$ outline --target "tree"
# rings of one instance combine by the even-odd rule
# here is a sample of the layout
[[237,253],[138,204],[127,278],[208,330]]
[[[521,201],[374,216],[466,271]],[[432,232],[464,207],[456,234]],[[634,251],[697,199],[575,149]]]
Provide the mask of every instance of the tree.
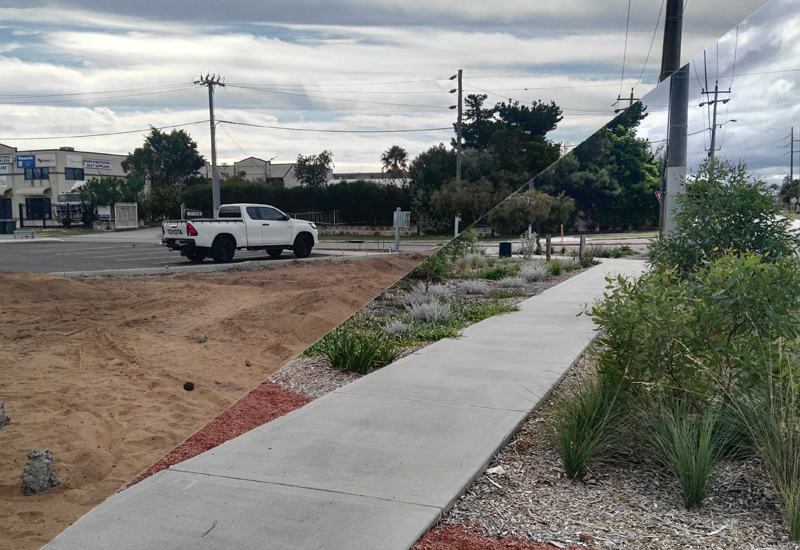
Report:
[[780,258],[793,255],[800,244],[800,237],[797,230],[791,228],[791,221],[778,216],[779,210],[772,194],[767,190],[764,182],[748,174],[744,164],[735,165],[725,160],[711,158],[704,163],[675,198],[679,209],[675,216],[676,229],[653,244],[650,251],[650,261],[659,270],[676,269],[677,275],[687,277],[700,267],[733,250],[739,253],[751,252],[762,257],[766,261],[775,261]]
[[[778,192],[778,196],[785,206],[788,207],[792,206],[791,199],[794,198],[800,198],[798,194],[800,191],[800,180],[796,179],[790,181],[790,176],[786,175],[784,178]],[[792,210],[796,210],[797,202],[795,206]]]
[[403,148],[393,144],[389,149],[382,153],[381,157],[382,167],[382,171],[387,174],[390,178],[397,180],[402,180],[404,184],[407,182],[408,158],[408,152]]
[[89,180],[80,189],[80,194],[81,200],[90,204],[97,206],[110,206],[118,202],[136,202],[140,200],[144,191],[145,185],[144,179],[137,174],[129,174],[126,178],[112,177],[93,178]]
[[324,150],[316,155],[303,156],[302,153],[298,155],[294,168],[295,175],[302,185],[309,187],[320,187],[325,186],[329,179],[329,174],[334,166],[333,161],[333,153],[328,150]]
[[486,178],[482,178],[476,181],[459,181],[452,179],[445,183],[432,197],[432,204],[437,212],[441,212],[451,221],[456,215],[460,215],[464,226],[468,226],[481,218],[508,195],[511,190],[504,186],[498,187]]
[[582,230],[594,228],[599,224],[611,228],[628,228],[654,226],[658,219],[658,204],[655,194],[659,187],[660,162],[653,154],[648,140],[636,137],[635,130],[646,115],[644,106],[640,103],[635,103],[567,155],[536,177],[536,187],[550,194],[564,193],[575,199],[578,211],[572,227]]
[[557,127],[557,123],[562,120],[560,108],[554,103],[533,102],[531,106],[523,105],[516,101],[501,102],[490,108],[483,108],[487,95],[470,94],[465,99],[464,123],[462,125],[462,137],[465,148],[482,149],[494,149],[499,159],[502,169],[514,172],[528,172],[535,175],[560,157],[560,146],[545,139],[545,135]]
[[455,175],[456,163],[456,153],[441,143],[418,154],[409,166],[409,175],[411,182],[412,209],[416,214],[419,230],[425,233],[434,234],[446,231],[449,227],[449,220],[440,213],[435,211],[432,205],[432,196],[444,183]]
[[180,210],[180,193],[186,186],[187,182],[197,177],[198,170],[205,165],[205,159],[197,152],[197,145],[184,130],[173,130],[169,133],[163,132],[152,126],[150,133],[145,139],[143,146],[136,149],[122,162],[122,168],[129,174],[136,174],[144,180],[148,187],[148,202],[153,216],[158,217],[176,216]]
[[537,241],[543,225],[546,229],[552,229],[570,215],[574,206],[574,200],[562,194],[557,197],[553,197],[537,190],[530,190],[512,195],[489,214],[489,222],[501,235],[519,235],[530,223],[536,227]]

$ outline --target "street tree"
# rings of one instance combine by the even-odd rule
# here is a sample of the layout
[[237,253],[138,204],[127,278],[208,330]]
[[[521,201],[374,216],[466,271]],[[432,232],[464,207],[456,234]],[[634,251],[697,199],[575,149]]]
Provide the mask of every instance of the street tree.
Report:
[[121,164],[126,173],[137,175],[146,182],[150,212],[153,217],[165,217],[177,215],[180,211],[180,194],[189,181],[196,179],[199,171],[205,164],[205,159],[197,150],[197,145],[185,130],[173,130],[169,133],[163,132],[152,126],[151,131],[146,137],[143,146],[135,149]]
[[333,161],[333,152],[328,150],[323,150],[320,154],[305,156],[299,153],[294,166],[294,172],[296,177],[301,184],[308,187],[321,187],[325,186],[329,179],[329,174],[334,166]]

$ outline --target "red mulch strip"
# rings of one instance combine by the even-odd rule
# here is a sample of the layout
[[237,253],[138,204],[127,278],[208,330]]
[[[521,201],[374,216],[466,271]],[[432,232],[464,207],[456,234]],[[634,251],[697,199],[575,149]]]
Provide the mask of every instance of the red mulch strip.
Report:
[[[561,550],[557,547],[550,545],[541,545],[512,536],[501,538],[487,537],[480,534],[480,529],[475,526],[453,525],[441,525],[431,530],[416,543],[412,550]],[[570,550],[587,550],[580,547],[569,547]]]
[[133,485],[154,474],[197,455],[303,406],[312,400],[312,398],[283,389],[278,385],[269,381],[265,381],[227,409],[198,431],[131,481],[126,487]]

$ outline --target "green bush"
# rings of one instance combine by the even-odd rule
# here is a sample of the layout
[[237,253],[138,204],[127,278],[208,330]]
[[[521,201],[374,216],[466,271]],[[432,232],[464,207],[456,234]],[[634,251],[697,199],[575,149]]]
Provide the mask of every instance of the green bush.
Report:
[[656,241],[650,246],[650,262],[660,271],[675,269],[678,276],[687,277],[706,263],[722,256],[730,250],[761,255],[765,261],[773,261],[792,254],[798,245],[798,232],[790,228],[790,220],[778,217],[779,211],[778,204],[764,182],[748,176],[744,163],[736,166],[726,161],[709,159],[686,185],[684,192],[677,195],[676,200],[679,210],[675,217],[676,230]]
[[443,250],[439,250],[408,273],[407,277],[411,279],[417,279],[426,281],[441,280],[451,273],[451,269],[446,252]]
[[617,392],[599,379],[594,378],[581,381],[570,394],[564,396],[556,402],[555,436],[557,447],[561,455],[567,477],[574,480],[582,475],[590,465],[600,459],[611,447],[614,440],[612,427],[619,420],[621,409],[617,400]]
[[478,276],[479,278],[497,281],[506,277],[512,277],[516,276],[519,270],[518,266],[503,265],[481,271]]
[[636,281],[623,278],[610,279],[603,301],[594,305],[590,313],[600,328],[598,364],[602,374],[618,380],[624,378],[633,383],[655,384],[670,392],[678,392],[699,405],[732,388],[743,390],[763,385],[765,373],[754,367],[763,353],[763,347],[779,337],[797,337],[800,332],[800,265],[792,258],[783,258],[771,263],[764,262],[761,256],[728,253],[711,262],[706,262],[691,280],[677,279],[673,270],[650,272]]

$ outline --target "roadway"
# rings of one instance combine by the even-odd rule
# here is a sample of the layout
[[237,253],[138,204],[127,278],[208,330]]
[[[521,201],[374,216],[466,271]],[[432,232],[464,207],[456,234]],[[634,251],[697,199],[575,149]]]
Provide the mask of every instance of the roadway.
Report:
[[[99,242],[44,240],[37,239],[26,242],[0,243],[0,271],[35,272],[41,273],[114,272],[136,270],[149,270],[170,267],[197,267],[199,271],[204,266],[220,265],[209,259],[199,264],[193,264],[176,252],[171,252],[159,243],[131,242]],[[280,258],[271,258],[265,251],[254,251],[238,250],[231,264],[235,264],[250,261],[277,262],[294,259],[294,255],[286,250]],[[308,260],[344,256],[342,251],[315,249]],[[370,255],[366,251],[361,254],[353,250],[346,255]]]

